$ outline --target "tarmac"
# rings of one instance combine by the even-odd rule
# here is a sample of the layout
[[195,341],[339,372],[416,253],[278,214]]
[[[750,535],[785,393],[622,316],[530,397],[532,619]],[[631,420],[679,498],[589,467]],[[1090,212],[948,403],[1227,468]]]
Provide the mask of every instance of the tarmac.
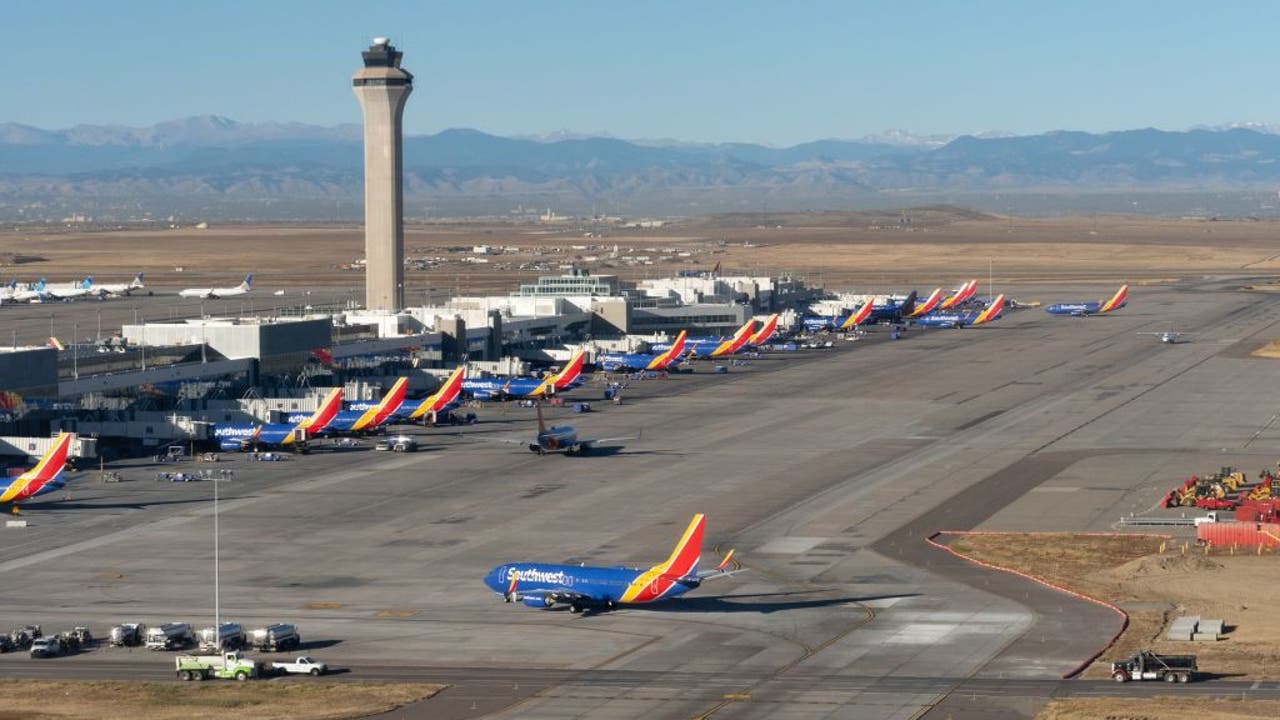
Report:
[[[958,330],[912,330],[895,342],[882,330],[828,350],[768,354],[722,376],[706,371],[630,383],[619,407],[595,401],[596,413],[550,412],[588,436],[642,436],[585,457],[542,457],[485,438],[522,438],[533,434],[532,410],[494,404],[483,409],[475,427],[418,429],[426,451],[402,455],[325,447],[275,464],[224,454],[218,464],[183,463],[180,469],[234,470],[234,480],[218,483],[219,615],[251,627],[279,621],[299,624],[307,652],[346,669],[340,680],[409,679],[450,683],[438,697],[388,717],[631,718],[1031,718],[1049,696],[1189,692],[1180,688],[1065,681],[1060,678],[1102,647],[1119,626],[1114,613],[957,560],[922,542],[937,529],[1108,530],[1122,514],[1150,509],[1184,475],[1227,464],[1251,468],[1280,455],[1280,431],[1267,393],[1280,363],[1248,357],[1249,349],[1277,336],[1276,296],[1237,291],[1246,282],[1211,278],[1191,284],[1132,288],[1128,307],[1106,317],[1056,318],[1037,309],[1017,310],[991,326]],[[119,622],[212,624],[214,616],[213,482],[169,483],[154,478],[176,467],[137,461],[113,466],[127,481],[104,485],[88,470],[61,496],[23,508],[29,528],[0,528],[0,628],[40,622],[48,632],[86,623],[100,634]],[[661,561],[694,512],[708,513],[705,562],[735,546],[747,571],[666,603],[582,615],[505,604],[480,582],[490,567],[515,560],[646,566]],[[171,660],[165,653],[99,649],[55,661],[0,655],[0,672],[8,676],[170,678]],[[1198,693],[1277,698],[1275,685],[1214,681],[1187,686]],[[1053,287],[1053,301],[1095,297],[1106,289]],[[1193,334],[1187,343],[1166,345],[1147,335],[1171,328]],[[602,388],[592,383],[569,397],[597,401]]]

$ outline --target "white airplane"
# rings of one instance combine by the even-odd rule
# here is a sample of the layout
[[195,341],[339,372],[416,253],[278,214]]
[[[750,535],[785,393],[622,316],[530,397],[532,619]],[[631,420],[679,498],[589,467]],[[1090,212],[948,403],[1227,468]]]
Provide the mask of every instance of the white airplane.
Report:
[[179,297],[209,299],[217,299],[248,294],[252,290],[253,274],[248,274],[240,285],[232,288],[207,288],[185,289],[179,292]]
[[83,281],[69,285],[59,286],[44,286],[44,295],[49,298],[59,300],[69,300],[78,298],[93,294],[92,287],[93,281],[92,276],[88,276]]
[[1139,332],[1138,335],[1149,335],[1158,336],[1160,343],[1173,344],[1179,341],[1178,339],[1188,334],[1185,333],[1177,332],[1170,330],[1169,331],[1155,332]]
[[140,272],[128,283],[102,284],[93,284],[89,289],[90,292],[102,295],[125,296],[131,295],[132,291],[145,288],[143,281],[144,273]]
[[42,302],[49,296],[46,290],[46,282],[43,277],[36,283],[26,288],[14,288],[12,295],[10,299],[14,302],[29,303]]

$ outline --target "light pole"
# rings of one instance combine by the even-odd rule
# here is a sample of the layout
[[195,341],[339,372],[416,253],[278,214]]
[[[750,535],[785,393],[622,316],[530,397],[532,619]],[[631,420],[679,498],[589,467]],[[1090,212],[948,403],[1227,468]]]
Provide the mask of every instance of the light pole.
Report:
[[96,312],[97,316],[97,332],[96,339],[99,344],[101,341],[101,311],[99,308]]
[[73,357],[73,377],[78,380],[78,322],[73,322],[73,334],[72,339]]
[[214,565],[215,619],[214,629],[215,637],[219,637],[220,629],[220,597],[219,546],[219,499],[218,492],[219,478],[213,476],[212,481],[214,489]]

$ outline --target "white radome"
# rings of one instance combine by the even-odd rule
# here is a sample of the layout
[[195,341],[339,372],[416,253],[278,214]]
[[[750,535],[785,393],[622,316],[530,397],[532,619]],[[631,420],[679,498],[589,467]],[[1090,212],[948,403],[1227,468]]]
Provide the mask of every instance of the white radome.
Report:
[[389,38],[385,37],[374,37],[373,40],[373,44],[377,46],[384,46],[389,44]]

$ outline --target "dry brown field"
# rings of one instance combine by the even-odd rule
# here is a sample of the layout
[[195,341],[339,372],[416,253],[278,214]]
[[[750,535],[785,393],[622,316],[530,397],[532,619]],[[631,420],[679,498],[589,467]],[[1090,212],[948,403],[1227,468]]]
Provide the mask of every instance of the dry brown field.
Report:
[[1280,717],[1280,701],[1244,701],[1224,698],[1181,697],[1177,698],[1150,698],[1136,699],[1102,698],[1054,699],[1036,716],[1036,720],[1269,720]]
[[[406,283],[411,293],[427,289],[508,292],[518,280],[559,273],[559,266],[573,264],[631,279],[671,275],[678,269],[709,269],[719,262],[724,272],[790,273],[834,289],[911,284],[954,284],[964,277],[986,277],[990,271],[998,282],[1155,282],[1202,274],[1280,274],[1280,221],[1175,219],[1117,216],[1035,219],[998,217],[946,207],[897,213],[811,213],[723,216],[672,222],[661,228],[477,223],[418,225],[406,227],[406,256],[444,258],[426,270],[407,270]],[[255,272],[264,287],[356,287],[362,283],[362,272],[342,268],[363,255],[363,232],[357,225],[216,225],[210,228],[94,230],[26,227],[0,229],[0,275],[28,280],[44,276],[59,283],[93,272],[100,282],[123,281],[137,271],[146,271],[149,285],[163,289],[235,284],[244,273]],[[461,262],[467,253],[446,250],[483,244],[517,249],[476,264]],[[621,256],[651,257],[654,264],[625,264]],[[35,256],[41,260],[3,268],[16,256]],[[661,258],[666,247],[689,256]],[[619,258],[609,258],[616,244]]]

